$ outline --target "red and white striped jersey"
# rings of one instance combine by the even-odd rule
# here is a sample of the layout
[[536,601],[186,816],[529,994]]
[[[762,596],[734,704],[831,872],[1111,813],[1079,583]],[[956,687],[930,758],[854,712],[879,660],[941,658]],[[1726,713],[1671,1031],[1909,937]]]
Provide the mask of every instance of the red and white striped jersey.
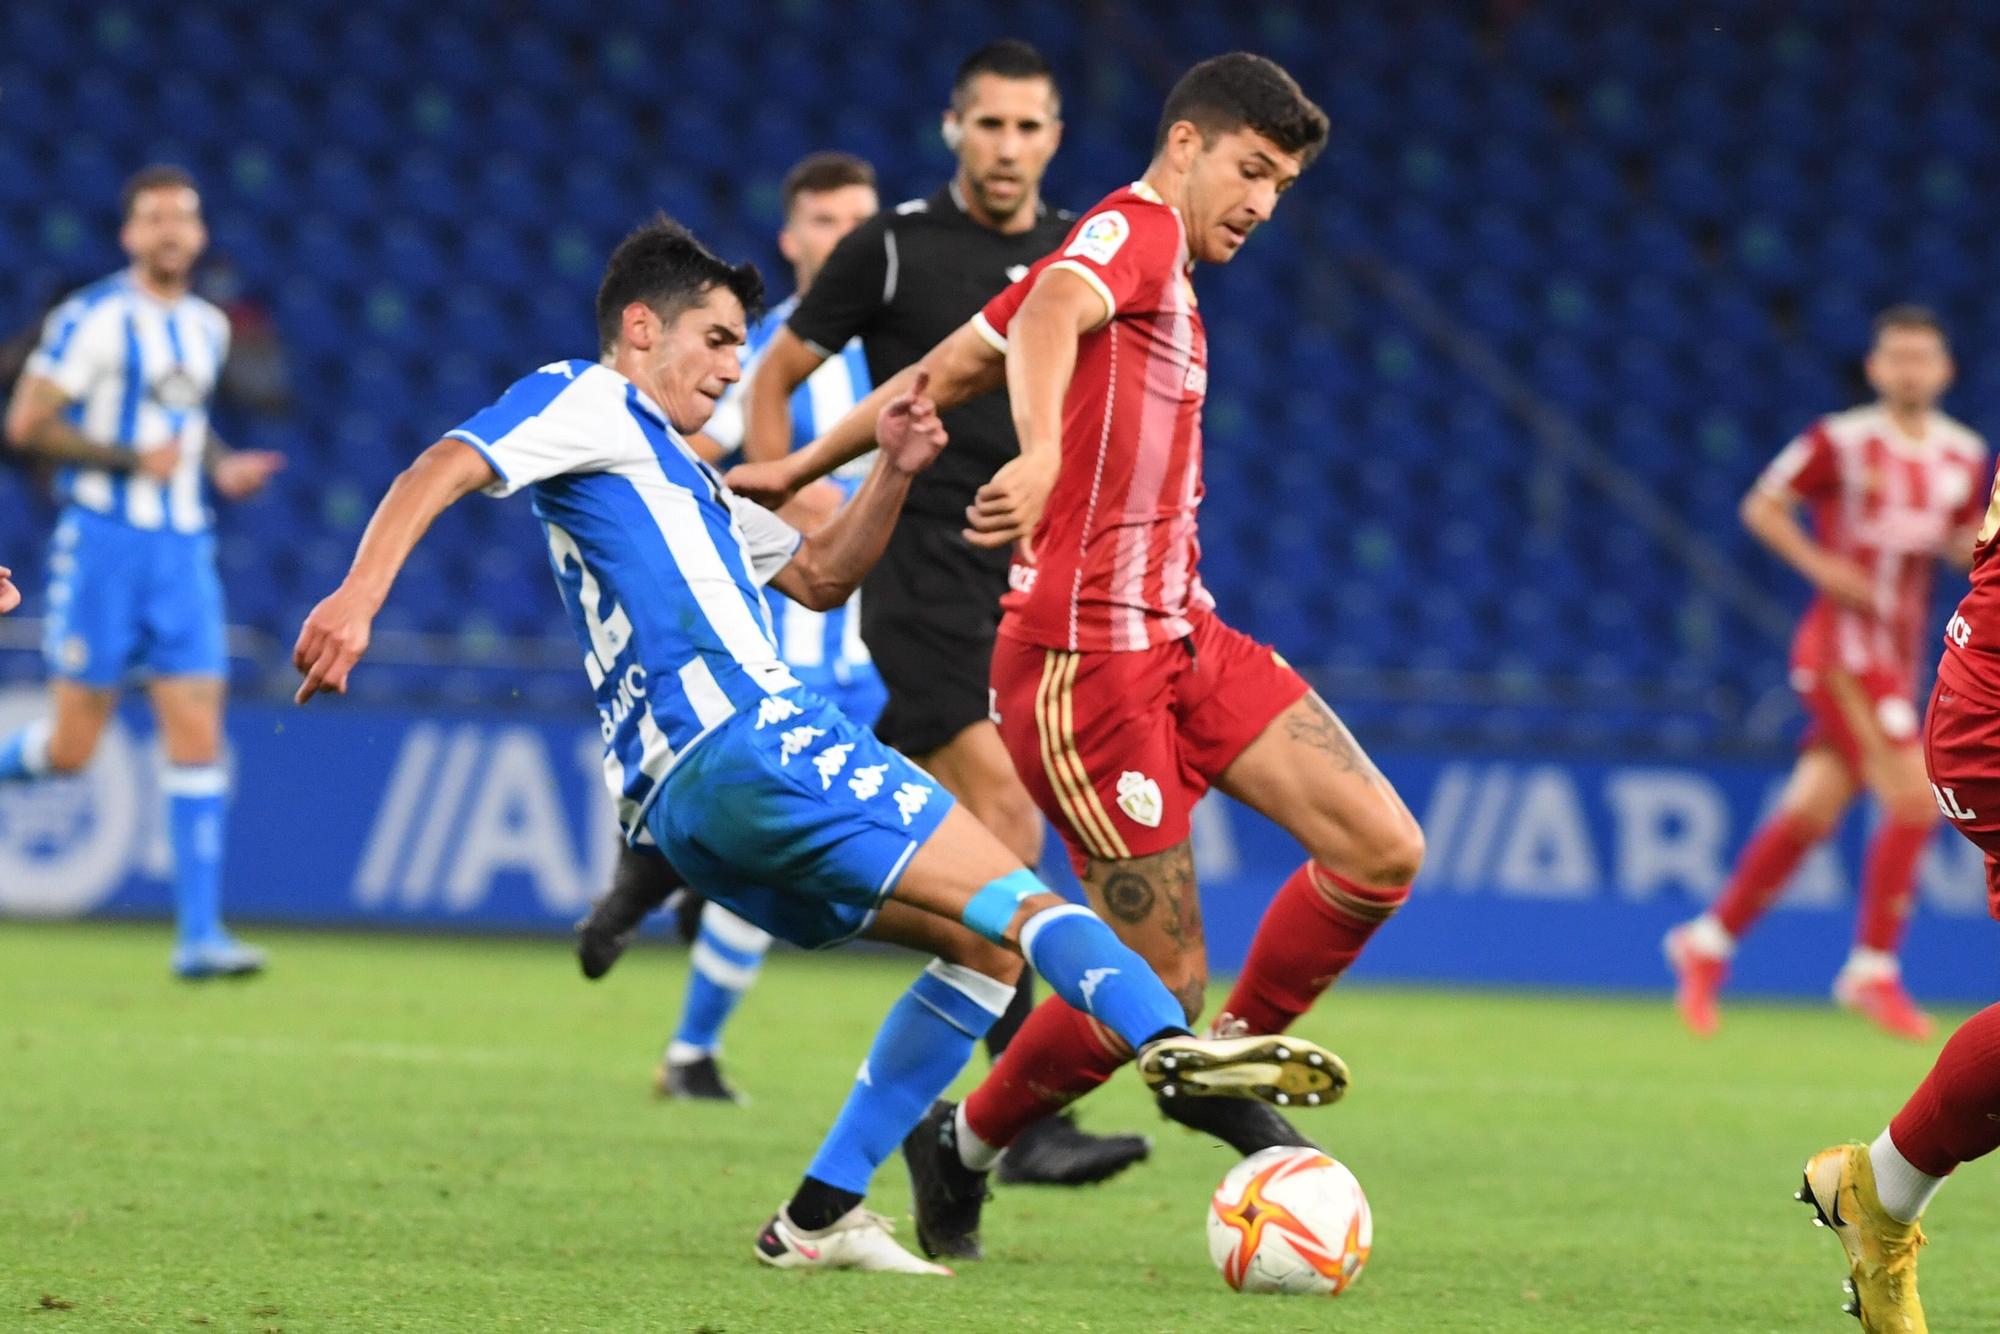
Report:
[[1189,613],[1214,606],[1199,580],[1196,513],[1201,497],[1201,412],[1207,385],[1207,341],[1189,277],[1191,262],[1181,218],[1142,182],[1114,193],[1082,217],[1061,246],[988,304],[974,320],[981,334],[1004,352],[1009,323],[1042,272],[1055,266],[1072,271],[1096,289],[1112,314],[1106,323],[1080,338],[1075,373],[1064,403],[1060,475],[1031,541],[1032,561],[1015,558],[999,633],[1039,646],[1077,651],[1137,651],[1191,634]]
[[1875,594],[1867,611],[1844,607],[1821,594],[1813,600],[1795,635],[1791,660],[1795,681],[1806,688],[1821,671],[1832,669],[1893,680],[1913,691],[1920,645],[1926,640],[1935,562],[1968,534],[1985,504],[1987,449],[1980,437],[1950,417],[1934,412],[1920,438],[1907,437],[1881,405],[1868,405],[1823,418],[1785,447],[1758,482],[1761,489],[1806,502],[1819,544],[1855,563],[1870,576]]

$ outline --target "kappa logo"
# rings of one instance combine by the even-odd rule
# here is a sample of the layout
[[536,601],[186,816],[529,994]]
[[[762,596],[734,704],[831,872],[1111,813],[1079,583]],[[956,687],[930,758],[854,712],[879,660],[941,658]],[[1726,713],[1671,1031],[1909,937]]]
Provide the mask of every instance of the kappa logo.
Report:
[[781,765],[788,765],[790,760],[826,734],[824,730],[810,725],[799,725],[782,734],[780,738],[781,749],[780,760]]
[[887,764],[876,764],[858,768],[850,778],[848,785],[856,797],[861,800],[869,800],[876,796],[882,788],[887,768]]
[[901,816],[902,824],[909,826],[917,814],[921,812],[928,803],[932,790],[928,785],[905,781],[893,795],[893,800]]
[[1123,214],[1115,209],[1094,216],[1085,223],[1064,252],[1065,256],[1077,256],[1091,260],[1100,265],[1108,264],[1130,236],[1129,223]]
[[785,721],[800,714],[802,709],[791,700],[775,696],[768,696],[759,701],[758,710],[758,719],[754,730],[763,730],[766,726]]
[[1087,970],[1079,982],[1079,989],[1087,1007],[1093,1002],[1095,990],[1108,978],[1118,975],[1120,970],[1116,968],[1102,967]]
[[853,743],[841,743],[826,748],[815,756],[812,762],[822,781],[822,791],[830,789],[833,781],[843,770],[854,747]]
[[1133,821],[1148,828],[1159,828],[1163,815],[1163,796],[1158,782],[1139,772],[1130,770],[1122,772],[1117,785],[1117,804]]

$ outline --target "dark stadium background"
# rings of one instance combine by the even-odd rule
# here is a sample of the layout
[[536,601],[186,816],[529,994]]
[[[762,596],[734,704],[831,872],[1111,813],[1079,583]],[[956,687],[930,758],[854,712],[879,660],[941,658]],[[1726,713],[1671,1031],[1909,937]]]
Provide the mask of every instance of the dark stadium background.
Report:
[[[113,269],[118,183],[145,161],[179,161],[200,177],[214,241],[203,287],[236,317],[239,363],[219,423],[232,443],[285,449],[292,464],[269,494],[221,517],[238,699],[239,803],[281,765],[289,647],[303,613],[337,581],[375,497],[412,454],[532,365],[589,351],[589,300],[603,256],[625,229],[661,207],[787,287],[774,247],[780,176],[811,149],[852,149],[877,164],[887,202],[929,192],[951,167],[936,130],[952,66],[984,39],[1027,36],[1059,71],[1067,130],[1044,193],[1080,208],[1141,172],[1162,92],[1193,59],[1243,46],[1281,58],[1333,117],[1332,146],[1235,264],[1197,277],[1212,346],[1203,572],[1227,613],[1303,667],[1426,812],[1459,780],[1457,825],[1432,830],[1437,909],[1457,934],[1502,931],[1524,911],[1566,943],[1509,966],[1409,930],[1376,966],[1432,976],[1659,982],[1650,941],[1703,887],[1636,871],[1620,773],[1679,773],[1719,794],[1738,839],[1785,761],[1799,720],[1785,683],[1784,646],[1805,590],[1737,526],[1736,501],[1766,459],[1812,416],[1855,402],[1870,316],[1894,300],[1930,302],[1952,328],[1962,372],[1947,407],[1978,430],[2000,416],[2000,309],[1991,304],[2000,126],[2000,10],[1978,5],[1587,3],[764,3],[739,5],[60,3],[14,0],[0,18],[0,329],[25,334],[63,290]],[[322,795],[332,829],[343,790],[384,785],[413,728],[518,726],[543,737],[565,784],[579,770],[559,738],[589,722],[574,656],[523,501],[460,505],[412,560],[341,720],[375,764],[343,757]],[[0,472],[0,550],[30,592],[22,615],[0,624],[0,682],[33,685],[49,507],[30,471]],[[439,906],[432,886],[334,902],[351,884],[248,901],[248,915],[347,918],[401,903],[415,919],[487,924],[477,908]],[[1509,880],[1506,834],[1546,775],[1568,792],[1591,854],[1535,842]],[[1744,964],[1747,984],[1818,988],[1845,926],[1836,883],[1799,918],[1827,967]],[[1986,953],[1919,924],[1912,962],[1967,988]],[[91,903],[136,913],[151,904],[142,822],[125,877]],[[1977,914],[1954,846],[1926,880],[1934,910]],[[549,894],[501,877],[495,923],[555,920]],[[1209,879],[1269,886],[1260,833],[1243,828],[1238,860]],[[242,817],[231,880],[252,881],[273,834]],[[571,889],[590,881],[595,851],[583,840]],[[380,834],[372,792],[353,836]],[[1540,874],[1556,892],[1509,894]]]

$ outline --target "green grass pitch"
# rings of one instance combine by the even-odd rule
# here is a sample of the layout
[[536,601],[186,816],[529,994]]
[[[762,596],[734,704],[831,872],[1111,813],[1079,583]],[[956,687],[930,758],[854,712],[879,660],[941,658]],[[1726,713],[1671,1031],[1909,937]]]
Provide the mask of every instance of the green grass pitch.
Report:
[[[1303,1116],[1368,1188],[1377,1218],[1375,1257],[1355,1290],[1337,1300],[1238,1297],[1222,1286],[1204,1254],[1203,1203],[1230,1160],[1225,1152],[1159,1121],[1129,1076],[1086,1103],[1087,1125],[1152,1131],[1154,1161],[1091,1190],[1003,1189],[988,1208],[987,1261],[948,1281],[767,1272],[750,1259],[750,1236],[792,1185],[843,1094],[878,1017],[915,970],[912,959],[776,955],[731,1035],[730,1070],[755,1100],[743,1110],[655,1102],[647,1078],[685,972],[683,953],[647,947],[598,986],[581,982],[563,943],[267,933],[275,969],[257,982],[189,987],[169,981],[158,927],[8,925],[0,929],[0,1326],[48,1330],[1139,1330],[1548,1331],[1853,1329],[1838,1312],[1839,1248],[1789,1198],[1809,1150],[1876,1130],[1929,1063],[1930,1051],[1891,1043],[1827,1009],[1737,1005],[1713,1044],[1686,1039],[1660,1001],[1356,988],[1333,993],[1302,1028],[1350,1059],[1356,1087],[1343,1106]],[[2000,1197],[1984,1163],[1940,1195],[1924,1264],[1925,1294],[1939,1329],[2000,1328],[2000,1272],[1989,1262]],[[876,1207],[907,1215],[902,1166],[891,1162],[877,1180]]]

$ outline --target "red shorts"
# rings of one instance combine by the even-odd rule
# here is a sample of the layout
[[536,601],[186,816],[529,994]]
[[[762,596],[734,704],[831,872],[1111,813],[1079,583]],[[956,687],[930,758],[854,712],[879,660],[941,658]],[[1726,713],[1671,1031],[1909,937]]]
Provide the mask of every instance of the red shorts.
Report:
[[2000,710],[1958,692],[1941,679],[1932,691],[1923,740],[1926,765],[1941,812],[1957,830],[1985,852],[1989,913],[2000,919]]
[[1079,873],[1087,860],[1114,861],[1162,852],[1189,838],[1191,811],[1212,781],[1275,719],[1311,688],[1273,649],[1231,628],[1208,612],[1193,615],[1191,636],[1142,651],[1067,652],[1028,644],[1001,634],[991,663],[996,721],[1018,774],[1062,836]]
[[[1808,716],[1808,727],[1800,743],[1801,750],[1827,745],[1836,750],[1857,782],[1861,780],[1863,748],[1850,717],[1822,676],[1807,669],[1794,669],[1793,685]],[[1881,734],[1893,748],[1918,745],[1920,722],[1906,682],[1893,672],[1866,672],[1851,677],[1859,686]]]

